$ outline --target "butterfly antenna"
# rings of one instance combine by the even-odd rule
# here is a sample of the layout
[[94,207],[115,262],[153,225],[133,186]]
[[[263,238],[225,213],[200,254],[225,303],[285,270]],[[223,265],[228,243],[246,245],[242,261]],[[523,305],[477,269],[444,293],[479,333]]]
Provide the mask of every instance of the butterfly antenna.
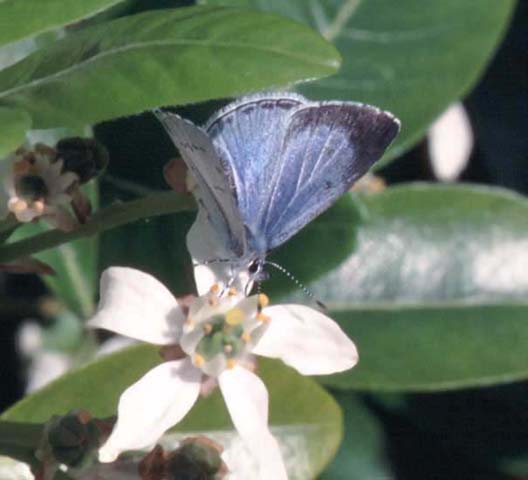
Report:
[[328,311],[328,309],[324,303],[317,299],[313,293],[301,282],[290,272],[280,265],[274,262],[266,260],[264,263],[273,267],[281,272],[288,278],[306,295],[310,298],[323,310]]

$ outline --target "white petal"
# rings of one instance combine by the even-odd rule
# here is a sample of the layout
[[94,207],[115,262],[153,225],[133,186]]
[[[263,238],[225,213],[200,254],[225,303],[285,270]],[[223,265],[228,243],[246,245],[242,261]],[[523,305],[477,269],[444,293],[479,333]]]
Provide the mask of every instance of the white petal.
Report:
[[468,161],[472,151],[474,141],[470,121],[463,105],[460,101],[451,105],[433,124],[428,132],[429,144],[429,151],[433,167],[435,173],[441,180],[452,181],[456,179],[465,167]]
[[188,412],[197,400],[200,390],[201,372],[193,366],[188,358],[182,360],[166,362],[154,368],[138,381],[126,390],[120,397],[118,411],[118,420],[108,440],[99,451],[100,461],[105,462],[114,461],[121,452],[149,447],[158,441],[165,431],[180,421]]
[[184,316],[174,297],[164,285],[150,275],[135,269],[124,267],[111,267],[102,273],[100,288],[100,299],[98,310],[95,315],[88,323],[89,327],[107,329],[126,336],[151,343],[164,345],[178,343],[181,333]]
[[277,442],[268,429],[268,394],[265,386],[259,377],[242,367],[236,367],[222,373],[218,380],[228,410],[235,427],[245,443],[257,460],[259,467],[259,480],[283,480],[287,479],[286,471]]
[[233,277],[239,268],[235,265],[237,258],[232,263],[225,260],[232,258],[233,254],[222,244],[222,239],[207,219],[207,215],[201,206],[196,219],[187,235],[187,246],[194,263],[197,264],[194,269],[194,276],[198,294],[202,295],[208,292],[213,284],[218,283],[225,286],[229,281],[231,286],[243,292],[249,280],[249,273],[244,269],[238,273],[234,281]]
[[264,309],[263,313],[271,318],[267,329],[254,349],[252,353],[273,358],[280,358],[288,365],[296,369],[303,375],[319,375],[337,373],[351,368],[358,362],[358,354],[355,345],[334,321],[325,315],[311,308],[300,305],[277,305]]
[[64,191],[70,187],[73,183],[77,181],[79,177],[76,173],[71,172],[67,172],[62,174],[61,174],[59,178],[56,180],[55,185],[54,185],[57,191],[60,192]]

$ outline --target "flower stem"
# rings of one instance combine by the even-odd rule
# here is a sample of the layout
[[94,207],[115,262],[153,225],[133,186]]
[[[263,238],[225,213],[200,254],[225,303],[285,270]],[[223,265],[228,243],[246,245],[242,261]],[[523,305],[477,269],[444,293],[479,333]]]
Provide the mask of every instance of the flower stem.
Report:
[[42,251],[77,239],[94,235],[107,230],[145,218],[178,212],[195,208],[195,204],[191,196],[179,194],[172,191],[167,191],[124,203],[117,203],[98,211],[84,224],[72,231],[66,232],[59,230],[51,230],[11,243],[3,245],[0,249],[0,263],[4,263]]
[[37,448],[43,432],[43,425],[39,424],[27,423],[4,421],[0,421],[0,454],[8,456],[27,463],[31,463],[35,461],[34,453]]

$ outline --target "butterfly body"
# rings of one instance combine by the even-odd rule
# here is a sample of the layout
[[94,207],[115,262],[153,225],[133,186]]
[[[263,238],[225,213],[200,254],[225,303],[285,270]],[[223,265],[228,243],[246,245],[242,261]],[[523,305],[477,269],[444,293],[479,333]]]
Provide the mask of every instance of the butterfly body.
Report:
[[214,115],[202,129],[172,113],[157,111],[157,115],[172,139],[197,182],[196,196],[200,205],[198,222],[220,247],[217,252],[231,262],[231,270],[247,269],[249,265],[256,265],[256,270],[261,271],[267,253],[285,242],[312,220],[329,207],[380,158],[399,130],[399,122],[391,114],[367,105],[351,102],[312,102],[297,94],[280,92],[252,95],[231,103]]

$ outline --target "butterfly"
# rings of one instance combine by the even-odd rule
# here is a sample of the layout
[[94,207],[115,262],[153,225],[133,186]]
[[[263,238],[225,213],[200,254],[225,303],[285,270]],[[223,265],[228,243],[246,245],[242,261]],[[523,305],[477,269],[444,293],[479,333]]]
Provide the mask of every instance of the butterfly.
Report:
[[229,263],[230,276],[242,271],[261,272],[268,252],[281,245],[329,207],[357,181],[382,155],[399,131],[400,123],[392,114],[361,103],[332,101],[314,102],[294,93],[275,92],[247,96],[229,104],[211,117],[202,129],[174,113],[158,110],[154,113],[163,125],[195,179],[199,213],[193,237],[198,242],[209,240],[218,260]]

